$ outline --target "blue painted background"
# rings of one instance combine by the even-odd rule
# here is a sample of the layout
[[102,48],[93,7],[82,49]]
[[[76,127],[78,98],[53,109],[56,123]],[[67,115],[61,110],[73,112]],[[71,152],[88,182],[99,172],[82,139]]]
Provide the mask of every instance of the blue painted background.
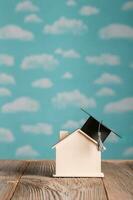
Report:
[[110,1],[60,0],[56,1],[50,0],[26,1],[28,0],[19,1],[1,0],[0,3],[0,159],[54,159],[54,151],[50,149],[54,143],[58,141],[59,130],[64,129],[71,131],[81,126],[88,116],[79,109],[83,107],[98,119],[104,121],[102,122],[120,134],[124,138],[120,139],[112,134],[105,143],[107,149],[103,154],[103,159],[133,159],[133,91],[132,87],[133,71],[133,1],[114,0]]

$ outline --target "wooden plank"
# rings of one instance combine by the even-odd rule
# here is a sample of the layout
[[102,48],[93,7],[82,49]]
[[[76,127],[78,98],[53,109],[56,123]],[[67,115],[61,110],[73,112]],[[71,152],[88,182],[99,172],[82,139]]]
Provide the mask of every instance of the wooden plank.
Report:
[[29,165],[20,181],[12,198],[12,200],[65,200],[97,200],[107,200],[103,184],[101,179],[99,178],[53,178],[52,176],[55,172],[55,162],[53,161],[31,161]]
[[55,165],[54,161],[33,161],[29,162],[19,161],[0,161],[0,200],[45,200],[59,200],[76,200],[80,199],[87,200],[114,200],[118,199],[131,200],[133,199],[133,190],[132,192],[133,184],[133,161],[104,161],[102,164],[103,172],[105,173],[105,177],[101,180],[100,178],[53,178],[52,176],[55,172]]
[[58,179],[57,180],[55,184],[57,185],[57,183],[59,188],[58,190],[67,195],[65,196],[69,199],[76,200],[74,199],[81,200],[79,199],[88,200],[103,200],[107,199],[106,196],[103,185],[102,184],[101,178],[67,178],[61,179],[62,178]]
[[23,173],[23,172],[27,165],[27,162],[21,161],[11,161],[1,160],[0,163],[0,200],[9,200],[12,196],[14,192],[20,178]]
[[105,177],[103,178],[103,182],[105,186],[107,194],[109,200],[123,199],[124,200],[133,200],[133,161],[104,161],[102,165],[104,173],[105,173]]

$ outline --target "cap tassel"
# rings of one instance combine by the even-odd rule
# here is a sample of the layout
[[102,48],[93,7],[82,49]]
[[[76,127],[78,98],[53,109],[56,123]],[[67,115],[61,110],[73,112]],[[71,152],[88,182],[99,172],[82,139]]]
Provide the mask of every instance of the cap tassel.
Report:
[[101,139],[101,132],[98,132],[98,151],[99,151],[103,152],[105,149]]
[[100,124],[99,122],[98,133],[98,151],[99,151],[103,152],[105,149],[104,145],[103,144],[101,139],[101,135],[100,128],[102,122],[102,120]]

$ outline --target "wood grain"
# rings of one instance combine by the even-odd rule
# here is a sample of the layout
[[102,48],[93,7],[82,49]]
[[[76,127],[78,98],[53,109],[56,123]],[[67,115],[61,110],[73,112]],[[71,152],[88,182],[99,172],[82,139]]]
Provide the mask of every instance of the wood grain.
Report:
[[103,179],[104,184],[106,189],[108,198],[109,200],[113,200],[117,199],[117,200],[121,199],[126,200],[133,200],[133,161],[106,161],[102,163],[104,174],[105,172],[105,176]]
[[55,172],[55,161],[46,160],[44,161],[0,161],[0,200],[133,200],[133,190],[132,192],[133,184],[133,161],[102,161],[102,170],[105,174],[105,178],[53,178],[52,176]]
[[28,163],[27,162],[19,161],[10,161],[2,160],[4,161],[0,161],[0,200],[6,200],[11,199],[12,196],[20,179],[22,175],[24,170],[26,167]]
[[22,196],[23,194],[23,199],[27,200],[31,200],[35,199],[40,200],[46,199],[55,200],[60,200],[64,199],[69,200],[81,200],[79,199],[88,200],[98,200],[96,199],[103,200],[107,200],[102,181],[99,177],[99,179],[91,178],[92,179],[86,178],[53,178],[52,176],[55,172],[55,162],[51,161],[36,161],[30,163],[23,176],[21,179],[19,184],[14,195],[13,200],[22,200]]

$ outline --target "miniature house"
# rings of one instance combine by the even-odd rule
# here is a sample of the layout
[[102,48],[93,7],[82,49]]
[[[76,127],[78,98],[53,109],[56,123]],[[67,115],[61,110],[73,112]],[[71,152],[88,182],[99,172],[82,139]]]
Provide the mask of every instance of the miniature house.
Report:
[[[96,119],[91,116],[85,123],[81,129],[78,129],[70,134],[69,133],[65,131],[61,131],[60,134],[60,141],[51,148],[56,148],[56,172],[55,177],[103,177],[104,175],[101,171],[101,152],[98,147],[98,131],[99,123]],[[105,127],[102,123],[100,127],[101,136],[101,140],[103,143],[109,134],[110,134],[111,130],[106,127]]]

